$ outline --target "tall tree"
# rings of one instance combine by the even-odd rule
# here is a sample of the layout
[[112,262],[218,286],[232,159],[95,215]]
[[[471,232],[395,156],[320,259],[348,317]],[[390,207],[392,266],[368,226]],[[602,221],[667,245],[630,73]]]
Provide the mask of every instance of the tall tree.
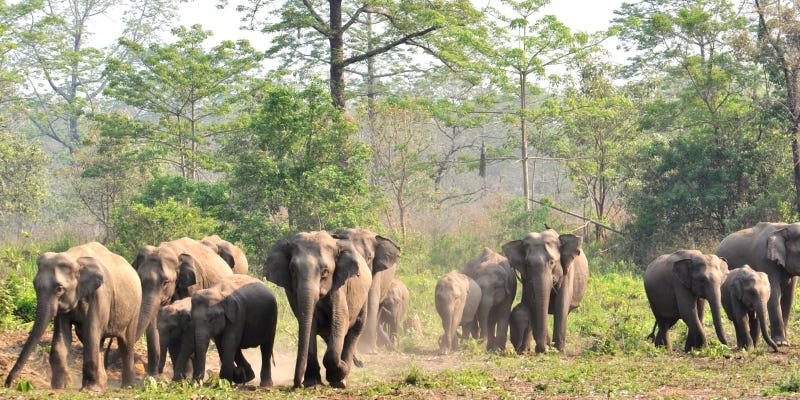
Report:
[[101,105],[100,96],[107,83],[103,71],[108,56],[127,60],[127,49],[116,44],[105,46],[99,43],[105,38],[96,36],[98,27],[112,27],[100,19],[114,15],[121,16],[120,32],[102,32],[106,35],[121,34],[138,43],[155,38],[175,15],[174,2],[167,0],[120,1],[110,0],[81,1],[77,0],[43,0],[44,7],[35,13],[22,28],[24,33],[19,44],[19,57],[16,61],[25,75],[28,84],[24,93],[29,103],[29,118],[40,134],[53,140],[71,153],[77,150],[83,137],[89,130],[84,116],[98,110]]
[[763,50],[760,60],[778,83],[776,90],[777,94],[776,98],[781,98],[781,107],[787,116],[788,122],[785,127],[791,144],[795,197],[795,211],[800,215],[800,44],[799,40],[800,28],[800,3],[793,1],[767,0],[755,0],[755,6],[758,17],[759,40]]
[[30,214],[36,212],[45,195],[45,171],[44,166],[47,161],[47,157],[39,146],[17,135],[9,133],[3,127],[0,133],[0,218],[7,220],[11,215],[20,214]]
[[[342,109],[346,109],[345,71],[351,66],[403,46],[412,46],[454,64],[467,61],[457,46],[461,43],[470,42],[469,38],[485,32],[480,25],[481,16],[468,0],[402,1],[390,1],[378,3],[357,0],[349,1],[338,0],[314,1],[248,0],[246,5],[237,6],[245,13],[244,19],[253,25],[263,25],[263,32],[276,34],[267,53],[280,56],[287,65],[295,65],[299,62],[305,61],[328,67],[330,91],[334,105]],[[373,34],[368,45],[354,46],[350,41],[359,37],[350,33],[357,27],[368,23]],[[265,9],[275,10],[265,17],[259,12]]]
[[224,41],[208,50],[203,45],[212,35],[197,25],[190,28],[180,27],[172,31],[178,40],[174,43],[163,45],[155,43],[146,47],[125,38],[119,40],[133,55],[134,63],[118,59],[109,60],[107,71],[109,83],[105,93],[143,113],[143,117],[136,120],[123,116],[100,116],[101,122],[112,128],[103,132],[123,142],[134,141],[138,145],[132,148],[141,164],[165,163],[174,168],[186,179],[200,180],[200,171],[214,169],[214,158],[210,140],[243,127],[247,117],[233,113],[237,102],[252,91],[249,72],[258,67],[262,57],[246,40]]

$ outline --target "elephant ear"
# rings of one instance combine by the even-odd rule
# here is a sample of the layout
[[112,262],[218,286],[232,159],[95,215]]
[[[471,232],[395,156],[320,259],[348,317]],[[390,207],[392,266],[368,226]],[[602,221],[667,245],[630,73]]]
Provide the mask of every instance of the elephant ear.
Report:
[[377,235],[376,236],[376,245],[375,249],[372,270],[373,274],[390,268],[396,265],[399,259],[400,253],[400,248],[390,239]]
[[132,264],[133,268],[138,271],[139,267],[143,264],[145,260],[148,255],[154,253],[155,247],[147,245],[139,249],[137,255]]
[[783,268],[786,264],[786,239],[785,235],[788,231],[785,227],[772,233],[767,240],[767,258],[775,262]]
[[221,301],[224,312],[225,317],[228,321],[232,323],[236,321],[238,317],[239,311],[239,306],[238,302],[229,297],[230,298],[224,299]]
[[[197,283],[197,261],[189,253],[183,253],[178,257],[179,263],[179,271],[176,283],[176,288],[182,292],[187,290],[188,288]],[[187,293],[183,293],[185,296]]]
[[227,246],[218,246],[218,250],[217,254],[233,269],[235,266],[235,262],[231,249]]
[[502,245],[502,251],[507,258],[512,268],[520,272],[524,278],[525,271],[526,249],[523,240],[515,240]]
[[338,253],[336,257],[336,264],[333,276],[332,290],[344,284],[350,278],[358,275],[361,263],[365,263],[364,259],[356,249],[349,242],[345,241],[339,240],[338,247]]
[[564,271],[564,276],[568,273],[574,259],[576,257],[580,254],[583,240],[581,236],[577,236],[572,234],[564,234],[559,236],[559,249],[561,264]]
[[673,274],[681,283],[685,287],[690,290],[692,289],[692,275],[691,271],[693,267],[693,260],[690,258],[684,258],[678,260],[673,263],[672,268]]
[[281,287],[287,288],[291,288],[291,276],[289,268],[292,252],[292,243],[287,240],[280,240],[273,245],[268,254],[267,258],[263,267],[263,275],[268,281],[272,282]]
[[79,272],[78,282],[76,290],[76,300],[80,300],[85,298],[95,292],[104,282],[104,276],[99,261],[93,257],[81,257],[76,261],[80,267]]

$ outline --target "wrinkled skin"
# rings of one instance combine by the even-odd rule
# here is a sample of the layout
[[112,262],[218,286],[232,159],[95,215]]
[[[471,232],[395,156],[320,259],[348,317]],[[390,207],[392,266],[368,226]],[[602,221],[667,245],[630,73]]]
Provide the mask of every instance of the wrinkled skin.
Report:
[[449,354],[457,345],[457,327],[462,326],[462,337],[467,339],[472,332],[481,298],[481,290],[477,283],[466,275],[454,270],[452,270],[437,281],[435,288],[435,307],[441,319],[444,332],[439,341],[439,354]]
[[522,239],[509,242],[503,245],[503,251],[512,267],[519,272],[523,287],[523,300],[526,296],[525,290],[528,286],[533,293],[527,305],[529,309],[536,354],[544,352],[550,344],[551,335],[547,325],[548,314],[553,315],[553,339],[557,350],[563,351],[566,337],[567,320],[568,314],[579,306],[585,292],[588,280],[588,261],[582,249],[582,238],[571,234],[559,235],[554,229],[548,229],[542,232],[530,232]]
[[400,254],[400,248],[391,240],[366,229],[358,228],[350,228],[336,232],[333,237],[339,239],[349,240],[357,251],[364,259],[372,275],[372,282],[369,293],[367,311],[367,317],[361,338],[358,344],[359,351],[369,354],[374,354],[378,352],[378,324],[380,304],[387,294],[392,281],[394,279]]
[[[157,317],[157,326],[161,348],[160,354],[164,355],[168,352],[173,363],[173,380],[177,381],[185,379],[191,375],[193,370],[192,359],[194,352],[194,327],[191,316],[191,298],[184,298],[160,308]],[[167,356],[161,356],[157,373],[162,374]]]
[[38,258],[38,270],[33,282],[37,296],[37,311],[33,327],[14,366],[6,378],[5,386],[9,387],[40,340],[49,323],[54,321],[54,328],[49,359],[51,370],[51,388],[56,389],[65,388],[70,380],[67,357],[71,346],[73,325],[83,347],[83,367],[82,388],[94,392],[101,392],[107,387],[107,375],[100,358],[102,340],[107,337],[117,338],[122,358],[122,387],[132,385],[135,380],[133,348],[137,338],[136,333],[141,297],[141,287],[138,276],[125,259],[111,252],[98,242],[89,242],[60,253],[46,252]]
[[243,251],[238,247],[216,235],[212,235],[202,238],[200,243],[202,243],[210,248],[222,258],[230,267],[234,274],[247,274],[249,269],[249,264]]
[[147,371],[148,375],[156,375],[161,358],[161,346],[156,319],[159,308],[179,299],[188,297],[196,290],[207,288],[233,274],[229,265],[209,247],[194,239],[184,237],[179,239],[160,243],[158,247],[146,246],[139,250],[133,265],[141,280],[142,298],[137,331],[137,338],[146,330],[148,360]]
[[706,346],[706,339],[702,326],[702,318],[705,301],[709,302],[717,336],[720,342],[727,345],[722,323],[721,286],[728,274],[728,267],[725,261],[714,255],[704,254],[697,250],[680,250],[674,253],[661,255],[647,267],[644,277],[644,287],[652,311],[656,320],[654,328],[654,341],[656,346],[664,346],[671,349],[668,331],[679,319],[684,321],[688,328],[685,351]]
[[511,306],[516,295],[516,277],[506,258],[488,248],[483,248],[480,254],[468,262],[462,272],[475,281],[481,289],[481,298],[477,311],[477,323],[481,338],[487,340],[487,351],[504,351],[506,344]]
[[398,333],[399,328],[408,309],[410,300],[410,294],[408,289],[399,279],[393,279],[386,296],[380,303],[378,335],[380,344],[396,350],[399,344]]
[[797,277],[800,273],[800,221],[793,224],[762,222],[752,227],[732,233],[721,241],[716,251],[717,255],[726,259],[730,269],[736,269],[746,264],[756,271],[765,272],[770,283],[771,292],[767,305],[769,316],[771,338],[780,346],[790,345],[786,332],[786,324],[789,319],[795,295]]
[[277,323],[277,303],[272,290],[259,280],[245,275],[236,274],[210,288],[197,291],[191,297],[191,312],[195,327],[195,370],[194,379],[200,381],[204,379],[206,354],[210,340],[214,339],[220,358],[220,377],[236,383],[244,383],[254,379],[254,374],[252,368],[242,354],[241,349],[259,347],[261,355],[260,387],[272,387],[271,360]]
[[309,387],[322,384],[319,361],[317,355],[317,334],[323,338],[327,346],[323,359],[327,380],[331,386],[343,388],[347,385],[346,379],[353,365],[355,348],[364,327],[367,311],[367,301],[372,281],[372,275],[364,259],[348,240],[334,238],[325,231],[300,232],[291,239],[278,241],[271,249],[264,267],[264,275],[270,281],[284,288],[292,310],[298,321],[298,348],[294,378],[294,387]]
[[765,342],[775,351],[779,351],[777,345],[770,337],[766,327],[767,305],[770,293],[769,279],[765,273],[755,271],[747,265],[745,265],[730,272],[721,287],[721,299],[723,308],[735,327],[738,348],[747,350],[752,349],[758,341],[759,333],[763,334]]

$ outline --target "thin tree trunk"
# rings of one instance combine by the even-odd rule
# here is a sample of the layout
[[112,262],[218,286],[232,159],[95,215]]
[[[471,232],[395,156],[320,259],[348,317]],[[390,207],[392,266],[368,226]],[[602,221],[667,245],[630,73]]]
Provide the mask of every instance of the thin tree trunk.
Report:
[[346,103],[344,73],[344,46],[341,15],[342,15],[342,0],[330,0],[330,28],[331,36],[329,37],[330,51],[330,87],[333,105],[342,110],[346,109]]
[[528,138],[526,118],[526,94],[527,74],[524,72],[520,72],[520,103],[521,151],[521,155],[523,182],[523,195],[525,199],[525,211],[531,211],[531,197],[529,180],[528,161]]

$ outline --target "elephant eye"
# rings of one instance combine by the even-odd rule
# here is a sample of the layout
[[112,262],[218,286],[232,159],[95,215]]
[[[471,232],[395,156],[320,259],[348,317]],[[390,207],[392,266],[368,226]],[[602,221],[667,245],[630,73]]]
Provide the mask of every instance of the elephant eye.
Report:
[[326,279],[330,274],[330,270],[327,268],[322,268],[320,272],[320,275],[322,279]]
[[54,291],[56,295],[60,295],[64,293],[65,290],[63,286],[61,285],[57,285],[54,289]]

